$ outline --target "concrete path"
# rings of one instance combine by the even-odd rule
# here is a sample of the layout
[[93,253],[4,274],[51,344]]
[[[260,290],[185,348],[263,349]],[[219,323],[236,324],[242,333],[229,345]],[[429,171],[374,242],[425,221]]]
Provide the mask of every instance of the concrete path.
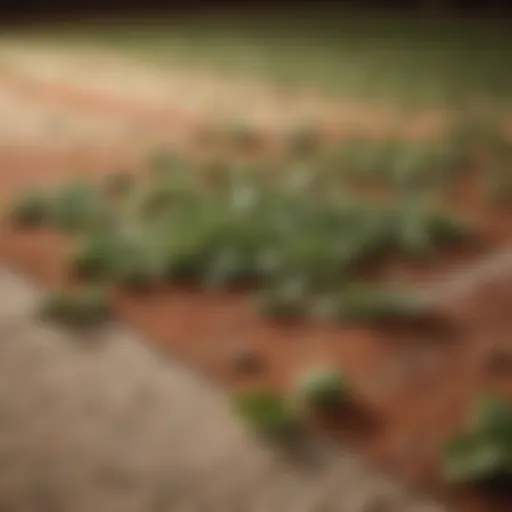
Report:
[[391,481],[365,467],[358,457],[323,440],[310,440],[309,457],[296,459],[262,444],[254,438],[232,414],[225,394],[178,364],[155,354],[133,334],[114,324],[93,337],[82,337],[38,322],[33,312],[39,292],[27,281],[5,269],[0,269],[0,286],[2,301],[0,305],[0,510],[12,512],[179,512],[183,511],[228,512],[442,512],[444,507],[421,500]]

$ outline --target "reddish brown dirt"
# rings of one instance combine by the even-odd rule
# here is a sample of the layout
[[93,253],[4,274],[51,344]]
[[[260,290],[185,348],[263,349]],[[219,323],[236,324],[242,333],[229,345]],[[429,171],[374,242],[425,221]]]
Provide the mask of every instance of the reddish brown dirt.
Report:
[[[356,408],[340,418],[327,420],[326,425],[333,435],[352,440],[379,465],[400,475],[412,483],[427,484],[435,466],[442,440],[461,422],[469,400],[488,384],[497,385],[495,376],[486,371],[486,352],[493,343],[502,343],[509,322],[507,315],[511,297],[499,297],[497,288],[466,304],[458,304],[448,329],[428,330],[373,329],[361,326],[338,328],[307,325],[281,326],[258,316],[247,296],[207,294],[181,289],[162,289],[141,297],[117,291],[115,305],[119,317],[176,355],[190,362],[208,375],[228,385],[236,385],[242,381],[232,367],[232,357],[240,348],[253,347],[264,356],[265,369],[260,378],[281,388],[288,388],[300,370],[316,362],[336,363],[349,375],[358,393]],[[0,255],[52,287],[68,286],[69,281],[65,271],[65,261],[70,245],[62,236],[47,232],[26,232],[4,227],[0,241]],[[510,377],[497,383],[508,392],[512,391]],[[493,305],[491,312],[482,308],[482,302]],[[494,506],[477,510],[498,510]]]
[[[254,309],[250,296],[231,294],[207,294],[185,289],[162,289],[140,296],[116,291],[115,308],[120,318],[145,333],[162,347],[187,360],[210,376],[230,386],[242,384],[245,380],[233,370],[232,357],[239,348],[252,347],[263,355],[265,364],[261,379],[283,389],[289,388],[298,372],[316,362],[337,363],[354,382],[357,398],[353,411],[346,411],[342,418],[324,420],[325,426],[335,436],[352,439],[376,463],[402,476],[412,483],[432,484],[442,442],[462,420],[470,399],[480,390],[493,385],[508,393],[512,392],[511,374],[498,379],[486,369],[486,354],[492,344],[504,342],[510,320],[507,316],[512,300],[505,287],[495,283],[484,291],[478,290],[464,301],[444,305],[446,323],[435,327],[430,325],[414,329],[382,328],[378,329],[362,326],[327,327],[307,324],[282,326],[262,318]],[[136,148],[128,152],[116,147],[104,153],[79,150],[53,151],[5,148],[0,151],[0,175],[2,199],[7,199],[27,185],[56,183],[69,177],[70,173],[98,177],[124,166],[136,163],[141,154]],[[0,258],[10,261],[52,287],[66,286],[69,282],[65,272],[65,261],[70,245],[63,237],[49,232],[25,232],[3,224],[0,240]],[[511,502],[495,503],[485,499],[480,503],[474,495],[458,495],[453,499],[464,510],[493,511],[510,510]],[[501,215],[484,220],[503,219],[486,248],[501,240],[504,233],[510,236],[510,217]]]

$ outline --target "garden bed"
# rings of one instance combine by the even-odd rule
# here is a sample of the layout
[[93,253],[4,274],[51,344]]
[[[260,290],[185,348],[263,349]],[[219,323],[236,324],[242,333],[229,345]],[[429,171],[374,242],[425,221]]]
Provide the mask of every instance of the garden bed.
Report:
[[[495,329],[507,330],[506,314],[499,318],[495,316],[510,306],[510,297],[499,295],[500,287],[496,285],[487,296],[477,290],[465,302],[448,297],[435,312],[435,319],[416,323],[396,321],[375,327],[361,320],[325,323],[307,317],[285,322],[263,316],[254,306],[254,299],[245,286],[235,291],[202,289],[196,283],[180,285],[159,281],[147,291],[128,292],[124,286],[113,286],[113,308],[119,318],[146,333],[148,337],[226,385],[237,387],[260,381],[287,393],[299,373],[318,363],[341,368],[355,390],[353,406],[328,419],[320,420],[333,435],[352,440],[375,462],[413,482],[425,485],[435,483],[442,445],[454,429],[460,426],[473,397],[489,384],[508,394],[511,388],[510,374],[495,382],[496,374],[485,374],[487,348],[496,338]],[[507,244],[512,232],[512,212],[506,203],[498,210],[488,206],[480,193],[479,181],[469,172],[458,178],[453,194],[439,202],[467,222],[472,236],[462,244],[454,243],[435,251],[433,257],[427,259],[394,254],[357,269],[358,276],[374,283],[413,285],[415,290],[447,277],[463,264],[470,265]],[[3,166],[2,197],[13,201],[28,185],[43,184],[51,191],[70,179],[70,169],[81,169],[80,181],[102,183],[102,178],[135,161],[134,169],[144,168],[137,153],[92,155],[54,155],[34,152],[23,154],[5,150],[0,155]],[[74,288],[79,282],[70,277],[68,265],[70,255],[76,247],[71,238],[47,226],[33,228],[21,227],[11,220],[3,221],[0,242],[0,255],[53,288],[62,289]],[[249,372],[241,360],[258,360],[256,367]],[[497,511],[497,505],[489,505],[488,510]],[[384,195],[379,183],[377,196]]]

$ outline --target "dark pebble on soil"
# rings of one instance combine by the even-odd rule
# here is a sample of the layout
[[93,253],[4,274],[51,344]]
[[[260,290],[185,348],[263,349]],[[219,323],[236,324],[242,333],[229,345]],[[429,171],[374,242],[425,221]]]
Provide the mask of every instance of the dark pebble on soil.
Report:
[[262,371],[264,364],[263,359],[260,353],[254,349],[250,348],[243,348],[235,351],[232,357],[232,364],[235,371],[244,374],[254,374],[259,373]]

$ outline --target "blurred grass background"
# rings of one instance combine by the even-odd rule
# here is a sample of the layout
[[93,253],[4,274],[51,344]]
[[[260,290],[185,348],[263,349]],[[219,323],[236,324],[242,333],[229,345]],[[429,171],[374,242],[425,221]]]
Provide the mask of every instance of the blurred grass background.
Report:
[[163,66],[200,67],[229,77],[228,73],[264,76],[266,80],[280,84],[305,85],[327,94],[366,100],[377,99],[402,106],[435,107],[458,107],[476,103],[510,106],[512,97],[512,25],[507,18],[480,18],[449,15],[431,16],[393,11],[331,11],[311,9],[304,11],[264,11],[229,14],[189,15],[180,19],[162,16],[158,20],[146,17],[93,21],[81,20],[33,25],[17,31],[22,38],[65,46],[76,45],[109,49]]

